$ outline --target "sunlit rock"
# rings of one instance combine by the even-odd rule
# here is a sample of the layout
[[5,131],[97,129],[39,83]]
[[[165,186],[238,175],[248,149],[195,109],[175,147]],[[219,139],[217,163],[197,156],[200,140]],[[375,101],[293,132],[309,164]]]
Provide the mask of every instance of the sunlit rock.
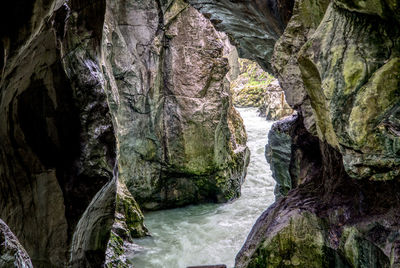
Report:
[[155,1],[146,1],[146,5],[123,2],[116,2],[110,5],[107,11],[103,47],[105,51],[109,100],[117,130],[120,178],[125,182],[139,204],[146,209],[158,209],[208,201],[222,202],[234,199],[240,195],[240,187],[243,181],[248,160],[248,150],[245,145],[246,137],[241,119],[233,109],[230,98],[229,87],[225,76],[228,71],[228,61],[224,56],[224,43],[219,34],[208,20],[193,8],[183,1],[175,1],[170,4],[158,7]]

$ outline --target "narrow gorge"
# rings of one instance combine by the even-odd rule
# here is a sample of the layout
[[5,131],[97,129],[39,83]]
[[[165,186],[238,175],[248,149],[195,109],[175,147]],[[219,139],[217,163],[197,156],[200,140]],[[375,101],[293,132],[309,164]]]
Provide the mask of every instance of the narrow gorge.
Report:
[[[191,265],[215,264],[219,259],[230,267],[400,267],[400,0],[394,0],[108,0],[16,0],[3,3],[0,16],[0,267],[185,267]],[[258,106],[260,114],[278,122],[273,123],[255,115],[255,109],[239,108],[245,122],[234,106]],[[160,252],[177,247],[173,261],[160,256]],[[255,63],[278,79],[274,82],[255,67]],[[238,57],[250,60],[244,72]],[[258,89],[268,85],[268,93]]]

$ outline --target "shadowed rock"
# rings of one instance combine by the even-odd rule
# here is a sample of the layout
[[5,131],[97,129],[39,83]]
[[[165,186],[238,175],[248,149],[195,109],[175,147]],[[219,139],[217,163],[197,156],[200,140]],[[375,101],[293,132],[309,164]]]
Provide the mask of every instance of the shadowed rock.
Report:
[[0,267],[9,268],[15,267],[28,268],[34,268],[29,257],[25,250],[19,242],[17,238],[11,231],[7,225],[0,219]]
[[190,0],[189,3],[191,4],[209,19],[215,26],[219,30],[227,33],[231,40],[238,50],[240,57],[249,59],[258,62],[261,66],[267,70],[271,70],[271,66],[270,61],[275,43],[283,32],[286,25],[292,14],[293,0],[266,0],[234,1],[224,0],[220,1]]

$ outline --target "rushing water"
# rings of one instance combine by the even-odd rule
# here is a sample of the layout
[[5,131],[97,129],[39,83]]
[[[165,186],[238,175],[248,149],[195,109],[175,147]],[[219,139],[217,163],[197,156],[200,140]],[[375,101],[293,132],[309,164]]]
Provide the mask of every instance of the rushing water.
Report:
[[251,228],[260,214],[274,201],[273,189],[275,184],[264,156],[264,147],[267,142],[267,135],[272,123],[258,116],[253,108],[238,109],[243,119],[248,136],[248,146],[251,152],[251,157],[246,180],[242,187],[242,196],[237,200],[227,204],[207,204],[149,213],[145,215],[145,223],[151,232],[152,237],[135,241],[142,247],[141,252],[132,258],[136,268],[184,268],[191,265],[225,264],[229,267],[233,267],[235,257],[242,246]]

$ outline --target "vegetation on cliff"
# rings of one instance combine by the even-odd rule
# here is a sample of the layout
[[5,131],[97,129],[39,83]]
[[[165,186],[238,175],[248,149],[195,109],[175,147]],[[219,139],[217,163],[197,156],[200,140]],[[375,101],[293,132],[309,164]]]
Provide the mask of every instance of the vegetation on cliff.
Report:
[[258,108],[259,115],[267,118],[267,120],[277,120],[294,113],[290,106],[286,102],[284,92],[279,85],[278,81],[270,74],[262,69],[257,63],[246,59],[239,59],[240,73],[236,79],[232,81],[230,86],[231,88],[233,103],[236,107],[254,107]]

